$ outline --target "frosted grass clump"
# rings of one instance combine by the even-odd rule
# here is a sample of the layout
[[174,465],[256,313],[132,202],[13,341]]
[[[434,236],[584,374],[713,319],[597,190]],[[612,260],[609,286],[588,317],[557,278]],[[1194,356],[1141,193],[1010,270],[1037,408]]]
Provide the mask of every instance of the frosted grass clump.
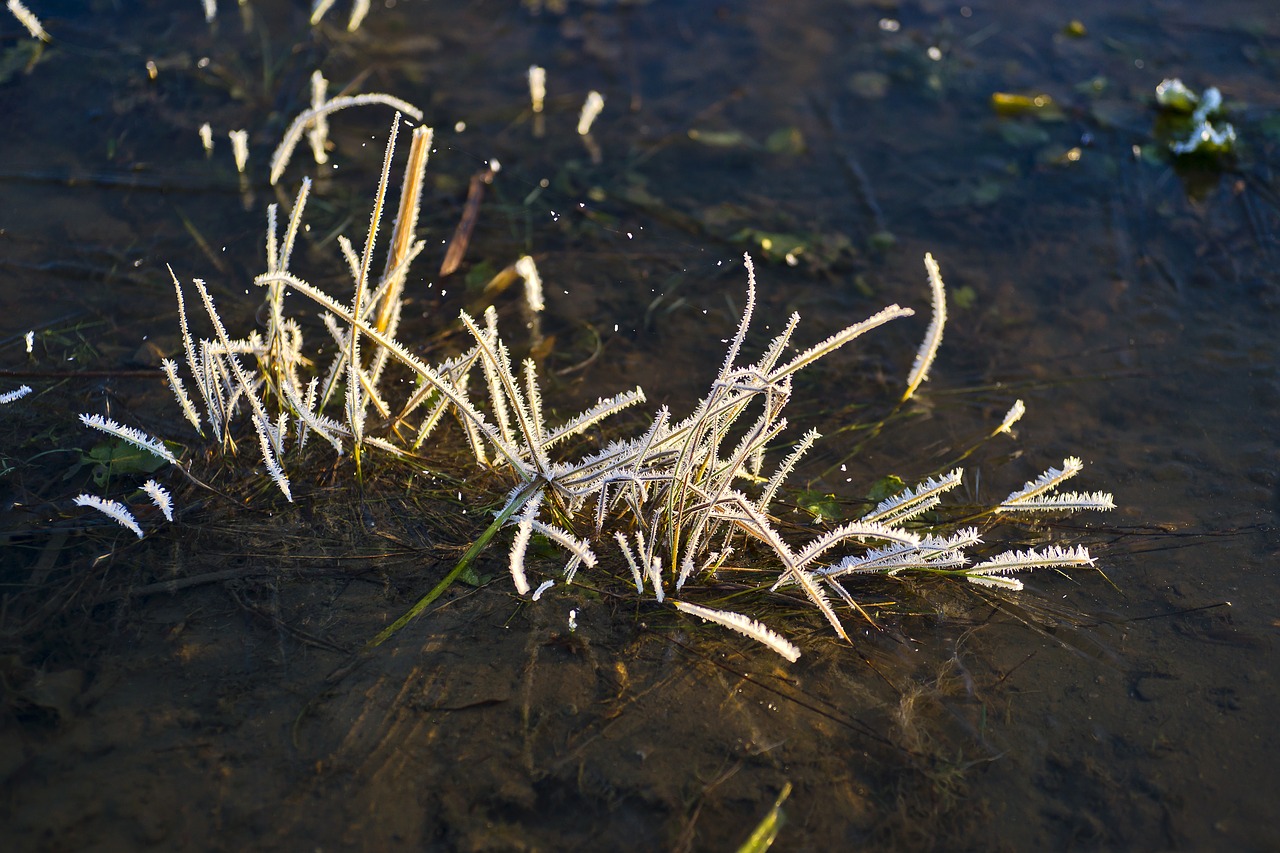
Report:
[[[759,589],[804,596],[842,640],[850,640],[836,605],[862,612],[848,587],[856,575],[934,574],[1015,591],[1023,585],[1009,574],[1043,567],[1092,567],[1094,558],[1080,545],[986,553],[979,526],[951,529],[937,518],[944,496],[962,484],[963,469],[939,472],[879,503],[862,517],[819,532],[806,542],[780,529],[771,505],[804,455],[820,437],[811,429],[778,463],[767,466],[789,425],[784,415],[798,373],[886,323],[913,315],[912,309],[891,305],[806,348],[792,344],[801,319],[794,313],[753,361],[743,354],[757,303],[753,260],[744,255],[747,283],[744,314],[705,396],[682,418],[663,405],[636,435],[615,435],[599,449],[579,456],[570,440],[647,397],[639,387],[610,396],[558,424],[549,423],[535,362],[517,360],[500,334],[493,306],[477,317],[462,311],[458,317],[468,339],[460,353],[430,365],[398,336],[402,284],[425,243],[413,235],[431,130],[416,128],[392,233],[381,250],[378,241],[399,129],[399,116],[391,131],[362,249],[339,235],[352,292],[340,298],[308,282],[290,268],[311,185],[304,179],[281,236],[275,204],[268,211],[265,272],[254,279],[266,295],[265,330],[231,338],[202,280],[192,279],[215,335],[197,340],[188,327],[181,282],[174,276],[186,367],[197,394],[186,394],[176,361],[163,366],[184,415],[198,429],[206,423],[226,450],[234,449],[233,427],[241,413],[251,421],[265,470],[288,500],[295,498],[285,465],[313,432],[352,460],[360,477],[364,450],[410,455],[443,424],[454,421],[475,462],[509,479],[511,489],[480,544],[501,527],[514,527],[507,562],[515,594],[538,600],[555,581],[536,578],[528,559],[534,536],[561,550],[563,582],[601,565],[603,545],[616,547],[615,563],[627,566],[638,594],[740,632],[794,662],[801,651],[773,629],[745,615],[692,602],[700,586],[745,557],[764,579]],[[1081,471],[1084,462],[1072,456],[975,518],[992,519],[1003,513],[1105,510],[1115,505],[1105,492],[1058,493],[1061,484]],[[939,349],[946,320],[945,288],[937,262],[925,256],[933,309],[931,321],[907,380],[903,402],[919,390]],[[307,359],[301,324],[284,313],[286,291],[303,297],[319,309],[334,353],[327,367]],[[544,308],[536,267],[525,255],[513,267],[526,282],[529,307]],[[285,142],[317,122],[336,99],[295,119]],[[990,435],[1007,432],[1026,410],[1019,400]],[[282,143],[273,181],[292,147]]]

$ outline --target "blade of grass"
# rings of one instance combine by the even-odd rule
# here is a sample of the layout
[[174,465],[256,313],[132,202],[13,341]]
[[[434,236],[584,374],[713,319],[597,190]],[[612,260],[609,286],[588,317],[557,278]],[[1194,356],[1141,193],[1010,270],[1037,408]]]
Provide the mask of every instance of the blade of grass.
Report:
[[366,651],[380,646],[420,614],[455,582],[472,563],[506,522],[521,509],[530,497],[546,484],[541,480],[535,479],[525,486],[516,499],[509,501],[506,507],[471,545],[461,559],[449,573],[404,614],[368,642],[364,647]]
[[738,848],[737,853],[766,853],[776,839],[785,820],[781,807],[790,794],[792,789],[791,782],[787,781],[772,807],[745,842]]

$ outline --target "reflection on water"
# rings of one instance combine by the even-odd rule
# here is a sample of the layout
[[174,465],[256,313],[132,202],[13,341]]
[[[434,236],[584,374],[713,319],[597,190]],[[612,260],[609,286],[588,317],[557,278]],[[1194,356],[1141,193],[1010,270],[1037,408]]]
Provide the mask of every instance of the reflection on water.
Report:
[[[1280,459],[1271,411],[1280,399],[1275,333],[1278,14],[1258,3],[1062,4],[937,3],[570,3],[566,9],[402,1],[380,5],[349,35],[343,7],[314,30],[293,3],[226,4],[211,26],[197,4],[32,6],[54,38],[41,52],[12,24],[1,31],[0,94],[11,131],[2,136],[0,393],[26,381],[37,393],[2,410],[4,704],[0,742],[6,818],[23,847],[287,845],[462,849],[726,849],[738,846],[790,781],[780,847],[1269,848],[1280,844],[1267,817],[1277,772],[1266,712],[1275,705],[1276,578],[1270,572]],[[679,411],[704,391],[741,309],[741,251],[761,259],[760,329],[799,311],[813,340],[894,301],[920,313],[813,371],[794,428],[828,433],[806,472],[808,494],[854,501],[890,472],[911,483],[955,459],[1019,397],[1028,405],[1016,439],[987,443],[969,460],[968,501],[989,503],[1070,453],[1084,456],[1091,485],[1116,492],[1117,513],[1053,523],[1053,535],[1090,542],[1102,572],[1034,575],[1017,597],[913,579],[869,582],[854,647],[833,644],[816,621],[799,637],[806,655],[794,666],[626,595],[625,570],[603,573],[543,607],[518,604],[496,549],[468,587],[371,657],[351,653],[447,571],[504,485],[479,473],[372,479],[362,491],[327,460],[304,480],[309,499],[286,509],[230,466],[209,465],[215,497],[192,490],[180,521],[136,545],[81,524],[68,505],[77,492],[128,480],[130,461],[101,454],[74,421],[80,411],[108,411],[166,435],[186,435],[154,367],[180,347],[167,270],[207,279],[229,322],[253,324],[265,207],[316,175],[299,265],[320,286],[343,286],[333,239],[362,231],[390,113],[372,106],[332,117],[330,163],[318,168],[296,154],[280,194],[264,180],[271,151],[290,120],[309,103],[308,79],[320,67],[337,92],[385,91],[421,105],[438,134],[419,231],[427,240],[404,336],[434,354],[455,344],[446,324],[512,258],[533,252],[547,284],[544,361],[549,406],[569,408],[635,383]],[[1166,77],[1221,89],[1241,143],[1235,160],[1180,170],[1154,148],[1154,89]],[[928,315],[922,253],[938,256],[952,292],[952,319],[930,383],[890,430],[857,429],[890,411]],[[460,273],[436,276],[474,172],[499,159]],[[540,136],[528,111],[527,69],[547,68],[547,105]],[[574,130],[588,90],[607,99],[592,132],[599,163]],[[993,110],[996,92],[1050,99],[1057,109]],[[228,132],[249,130],[249,181],[236,177]],[[1049,526],[1001,532],[1034,543]],[[215,130],[211,157],[198,140],[204,121]],[[784,603],[772,617],[807,624]]]

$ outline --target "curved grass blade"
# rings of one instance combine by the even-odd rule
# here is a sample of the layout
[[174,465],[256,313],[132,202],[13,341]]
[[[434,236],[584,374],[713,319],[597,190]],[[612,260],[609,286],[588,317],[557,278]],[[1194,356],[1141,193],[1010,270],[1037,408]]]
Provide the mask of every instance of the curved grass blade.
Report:
[[524,487],[495,518],[488,528],[473,542],[461,559],[450,572],[404,614],[369,641],[365,647],[366,651],[380,646],[397,633],[445,592],[474,561],[498,531],[540,489],[546,485],[539,480],[535,480]]
[[782,806],[792,791],[792,786],[789,781],[784,784],[783,788],[772,807],[745,842],[737,849],[737,853],[766,853],[776,839],[785,821],[785,816],[782,810]]

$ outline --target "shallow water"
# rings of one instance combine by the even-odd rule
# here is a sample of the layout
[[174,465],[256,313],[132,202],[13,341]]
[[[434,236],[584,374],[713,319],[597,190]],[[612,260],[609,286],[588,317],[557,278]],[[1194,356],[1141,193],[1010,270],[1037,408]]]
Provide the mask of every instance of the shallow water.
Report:
[[[1002,3],[570,3],[567,10],[398,0],[347,35],[343,3],[318,30],[291,4],[226,5],[211,28],[196,4],[31,4],[55,39],[36,59],[13,25],[0,30],[9,73],[0,86],[8,130],[0,136],[0,392],[26,381],[37,393],[0,411],[4,478],[2,779],[5,833],[21,848],[736,849],[790,781],[779,849],[1276,849],[1270,806],[1280,781],[1269,711],[1277,705],[1275,529],[1280,462],[1273,412],[1280,395],[1276,350],[1280,17],[1267,3]],[[1018,596],[918,580],[876,581],[855,592],[879,615],[882,632],[851,614],[852,648],[785,599],[760,615],[798,639],[805,655],[794,665],[629,595],[619,566],[531,606],[511,595],[500,547],[481,560],[482,587],[463,587],[371,656],[352,653],[446,573],[508,485],[477,472],[414,478],[397,468],[357,489],[349,465],[319,455],[288,506],[237,465],[206,460],[156,377],[157,358],[180,349],[169,273],[207,279],[227,321],[252,327],[266,203],[289,202],[302,174],[318,175],[299,266],[333,293],[345,285],[333,234],[362,235],[391,114],[375,106],[334,115],[332,162],[317,168],[300,147],[278,193],[265,180],[269,156],[319,66],[339,89],[388,92],[417,103],[438,132],[419,233],[428,239],[403,336],[433,354],[456,343],[447,323],[490,275],[525,251],[535,254],[549,290],[543,329],[549,406],[565,411],[632,384],[684,411],[705,391],[742,308],[744,249],[758,258],[757,347],[795,309],[805,344],[896,301],[918,312],[825,362],[798,383],[793,429],[828,433],[803,475],[809,489],[856,501],[889,472],[911,481],[949,466],[1020,397],[1029,411],[1015,431],[966,457],[968,502],[993,501],[1072,453],[1086,460],[1081,488],[1114,490],[1118,511],[991,533],[1024,543],[1046,536],[1089,544],[1102,571],[1031,575]],[[95,486],[80,411],[105,411],[186,443],[221,495],[188,489],[179,519],[137,543],[86,520],[69,499]],[[1221,88],[1242,141],[1235,161],[1189,172],[1152,153],[1155,86],[1167,76]],[[922,254],[938,257],[953,298],[943,350],[922,393],[876,436],[855,428],[892,412],[928,313]],[[436,275],[474,172],[500,159],[460,274]],[[1061,114],[996,115],[992,93],[1049,94]],[[535,136],[523,74],[533,61],[549,70],[544,135]],[[584,94],[594,87],[608,99],[594,131],[598,165],[573,130]],[[250,130],[250,174],[237,178],[225,133]],[[761,245],[803,244],[793,267]],[[218,138],[206,159],[195,130],[207,120]],[[513,295],[500,298],[506,328],[520,328]]]

